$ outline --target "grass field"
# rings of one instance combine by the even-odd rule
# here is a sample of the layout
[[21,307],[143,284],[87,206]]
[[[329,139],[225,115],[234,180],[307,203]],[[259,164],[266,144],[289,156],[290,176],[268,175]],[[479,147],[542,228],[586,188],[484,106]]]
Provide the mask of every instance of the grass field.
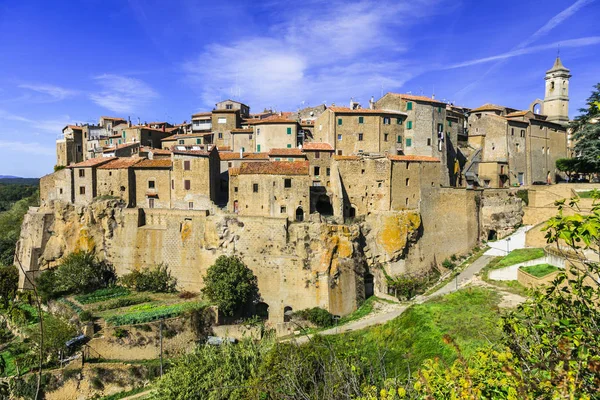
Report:
[[484,288],[468,288],[410,308],[399,317],[383,325],[328,338],[337,353],[369,359],[374,364],[382,356],[389,376],[397,375],[406,377],[409,371],[415,371],[425,359],[438,357],[447,362],[453,361],[458,355],[453,347],[444,343],[444,335],[448,335],[454,339],[464,355],[470,355],[480,346],[497,340],[501,333],[498,324],[500,316],[497,306],[501,297],[495,292]]
[[506,256],[500,257],[488,265],[488,269],[498,269],[506,267],[539,258],[543,257],[545,253],[543,249],[539,248],[525,248],[521,249],[517,249],[512,251]]
[[522,271],[529,273],[529,274],[539,278],[543,277],[560,269],[559,268],[549,264],[545,263],[543,264],[539,264],[525,267],[521,267]]

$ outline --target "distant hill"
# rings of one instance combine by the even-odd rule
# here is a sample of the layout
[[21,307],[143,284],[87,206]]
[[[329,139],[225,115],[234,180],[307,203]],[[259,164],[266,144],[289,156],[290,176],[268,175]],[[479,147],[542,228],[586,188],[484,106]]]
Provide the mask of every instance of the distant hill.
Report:
[[0,175],[0,184],[11,185],[32,185],[37,186],[39,183],[39,178],[25,178],[7,175]]

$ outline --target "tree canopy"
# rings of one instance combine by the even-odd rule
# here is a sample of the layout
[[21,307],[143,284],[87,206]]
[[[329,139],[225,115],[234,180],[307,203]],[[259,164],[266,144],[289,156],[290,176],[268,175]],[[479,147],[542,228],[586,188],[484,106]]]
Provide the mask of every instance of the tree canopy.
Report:
[[218,306],[220,312],[227,316],[237,315],[242,312],[244,308],[260,300],[257,278],[251,270],[237,256],[220,256],[208,270],[204,280],[205,287],[201,290],[208,298]]
[[573,131],[573,138],[576,142],[574,149],[578,158],[590,164],[593,168],[594,172],[600,171],[600,82],[594,86],[592,94],[586,101],[588,107],[579,109],[581,114],[574,119],[570,126]]

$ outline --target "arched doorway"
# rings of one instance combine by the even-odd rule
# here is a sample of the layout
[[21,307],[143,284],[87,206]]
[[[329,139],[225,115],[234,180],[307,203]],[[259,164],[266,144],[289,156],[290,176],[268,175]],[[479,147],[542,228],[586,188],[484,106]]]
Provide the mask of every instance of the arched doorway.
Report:
[[318,199],[315,207],[317,212],[322,215],[325,216],[332,216],[333,214],[333,208],[330,199],[327,195],[321,195]]
[[365,295],[365,299],[370,297],[374,295],[374,277],[372,274],[368,273],[364,276]]
[[350,206],[348,210],[348,217],[350,218],[354,218],[356,215],[356,209],[352,206]]
[[497,238],[497,232],[494,230],[490,230],[488,233],[488,241],[495,241]]
[[269,315],[268,311],[269,307],[270,306],[266,303],[262,302],[258,302],[255,306],[255,315],[263,319],[268,319]]
[[304,219],[304,212],[301,206],[296,209],[295,217],[296,215],[296,221],[298,222],[302,222]]
[[287,306],[285,307],[284,308],[284,322],[290,322],[292,318],[293,312],[293,311],[292,307],[288,306]]

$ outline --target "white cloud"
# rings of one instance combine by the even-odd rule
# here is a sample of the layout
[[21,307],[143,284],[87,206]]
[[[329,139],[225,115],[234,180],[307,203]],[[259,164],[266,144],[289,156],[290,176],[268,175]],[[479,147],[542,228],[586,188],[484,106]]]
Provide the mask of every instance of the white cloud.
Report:
[[22,123],[26,125],[29,130],[33,129],[47,132],[60,133],[65,126],[69,124],[81,123],[82,121],[73,120],[69,115],[50,119],[33,119],[11,113],[5,110],[0,109],[0,120],[14,121],[18,123]]
[[[362,1],[354,3],[332,1],[303,3],[303,7],[287,9],[276,24],[266,28],[266,34],[252,36],[240,41],[224,44],[209,45],[194,59],[184,64],[183,69],[188,82],[199,88],[201,99],[207,107],[224,98],[234,97],[253,104],[256,108],[269,107],[283,109],[298,105],[302,101],[312,102],[349,100],[350,96],[361,97],[364,103],[370,95],[378,95],[383,84],[387,90],[398,90],[411,75],[401,68],[406,66],[406,62],[388,62],[408,49],[401,33],[409,26],[421,22],[423,18],[440,11],[441,7],[432,7],[440,0],[404,1]],[[326,94],[329,99],[320,99]]]
[[15,141],[8,141],[0,140],[0,150],[7,150],[16,153],[23,153],[36,155],[51,156],[55,155],[55,147],[45,146],[36,142],[31,142],[27,143]]
[[153,100],[159,97],[158,93],[146,83],[139,79],[113,74],[104,74],[93,78],[102,89],[96,93],[90,94],[90,99],[97,104],[112,111],[119,113],[130,113],[134,111],[138,111]]
[[75,90],[68,89],[53,85],[47,84],[22,84],[18,87],[33,91],[48,96],[40,101],[60,101],[77,95],[79,92]]
[[593,37],[588,37],[568,40],[556,42],[544,45],[534,46],[520,49],[497,55],[471,60],[451,65],[443,69],[452,69],[470,66],[489,62],[511,58],[517,56],[533,53],[550,49],[562,48],[577,47],[581,47],[600,44],[600,36]]

